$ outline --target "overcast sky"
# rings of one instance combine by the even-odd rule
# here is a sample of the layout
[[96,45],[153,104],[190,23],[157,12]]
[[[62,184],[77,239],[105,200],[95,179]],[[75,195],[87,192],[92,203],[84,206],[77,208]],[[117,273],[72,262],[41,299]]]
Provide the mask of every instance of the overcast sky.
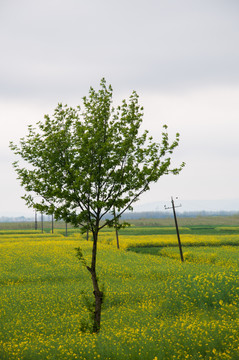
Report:
[[123,98],[128,98],[133,90],[137,91],[145,111],[143,127],[148,129],[156,141],[160,141],[163,123],[169,125],[169,136],[173,139],[176,132],[181,134],[180,146],[174,153],[174,164],[186,161],[186,167],[179,176],[166,176],[153,185],[150,191],[143,195],[140,204],[170,200],[171,195],[179,197],[181,202],[188,200],[204,200],[239,199],[239,141],[239,0],[233,0],[102,0],[44,0],[40,1],[24,0],[0,0],[0,29],[1,45],[0,68],[0,117],[1,121],[0,146],[1,173],[0,180],[1,199],[0,204],[0,215],[31,213],[20,198],[22,192],[11,164],[15,159],[8,146],[10,140],[16,141],[27,134],[27,125],[36,123],[47,113],[51,114],[59,101],[74,106],[81,103],[82,96],[87,95],[90,85],[97,89],[102,76],[113,86],[115,103],[120,103]]

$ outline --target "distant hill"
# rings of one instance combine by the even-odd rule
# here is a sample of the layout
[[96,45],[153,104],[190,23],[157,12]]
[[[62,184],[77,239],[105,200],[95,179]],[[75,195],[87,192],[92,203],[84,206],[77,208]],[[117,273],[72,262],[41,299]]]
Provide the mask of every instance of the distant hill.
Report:
[[[126,213],[122,215],[121,219],[155,219],[172,218],[173,216],[173,212],[166,211],[164,212],[150,211],[147,211],[143,212],[126,212]],[[191,218],[201,216],[201,217],[216,216],[231,216],[237,214],[239,214],[239,212],[233,211],[190,211],[186,212],[177,212],[177,217],[184,218]]]
[[33,218],[27,218],[23,216],[15,217],[9,217],[1,216],[0,218],[0,222],[24,222],[33,221]]
[[[239,199],[210,200],[191,200],[175,199],[175,206],[182,205],[182,206],[177,208],[177,217],[213,216],[228,216],[232,215],[239,214]],[[164,210],[164,205],[171,208],[171,203],[170,199],[167,201],[161,201],[148,203],[144,204],[136,203],[133,212],[127,212],[122,215],[122,219],[126,219],[159,218],[169,218],[173,217],[172,210]],[[0,216],[0,222],[25,222],[34,221],[34,216],[30,217],[26,216]],[[44,216],[44,220],[49,221],[49,216]],[[40,215],[38,213],[38,220],[40,219]]]
[[[185,200],[180,198],[176,199],[174,196],[175,205],[183,205],[177,209],[177,213],[194,212],[239,212],[239,199],[230,199],[208,200]],[[147,203],[141,204],[140,201],[134,205],[134,212],[164,212],[164,205],[170,208],[171,204],[170,198],[167,200]]]

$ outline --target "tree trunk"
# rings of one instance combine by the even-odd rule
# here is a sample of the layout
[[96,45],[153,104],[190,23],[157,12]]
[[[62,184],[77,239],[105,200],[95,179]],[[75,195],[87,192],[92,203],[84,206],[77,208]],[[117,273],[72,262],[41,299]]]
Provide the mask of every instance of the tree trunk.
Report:
[[95,307],[93,323],[93,332],[95,333],[99,332],[100,328],[101,320],[101,313],[103,298],[103,292],[99,290],[98,282],[96,274],[96,272],[92,272],[91,277],[92,275],[92,281],[94,290],[93,293],[95,297]]
[[116,233],[116,237],[117,247],[119,250],[119,239],[117,225],[115,229]]
[[95,333],[99,332],[100,328],[101,318],[101,313],[103,298],[103,293],[104,292],[100,291],[97,277],[96,272],[96,258],[97,250],[98,232],[94,232],[96,233],[93,233],[93,241],[92,256],[91,267],[88,267],[88,269],[91,274],[92,281],[93,287],[93,293],[95,297],[95,309],[93,319],[93,332]]

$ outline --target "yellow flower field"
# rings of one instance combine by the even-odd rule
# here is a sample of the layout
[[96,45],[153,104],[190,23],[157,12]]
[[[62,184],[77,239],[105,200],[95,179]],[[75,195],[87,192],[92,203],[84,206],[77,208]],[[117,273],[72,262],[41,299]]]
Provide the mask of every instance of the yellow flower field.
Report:
[[[117,251],[114,233],[109,231],[101,234],[100,238],[97,268],[100,282],[104,287],[106,294],[102,315],[102,327],[100,333],[96,335],[81,331],[82,323],[88,321],[88,315],[83,298],[93,299],[91,284],[88,272],[77,259],[75,249],[80,246],[85,256],[86,261],[90,261],[92,243],[78,233],[67,238],[60,234],[0,234],[1,299],[0,314],[0,358],[4,360],[29,360],[50,359],[68,360],[77,359],[82,360],[133,359],[156,360],[238,359],[239,347],[239,258],[238,235],[198,236],[187,234],[182,235],[182,244],[190,246],[183,248],[186,260],[182,265],[178,255],[176,235],[120,236],[121,249]],[[160,246],[159,252],[155,255],[125,251],[140,246]]]
[[[132,236],[124,235],[120,235],[120,244],[122,249],[128,249],[134,247],[157,246],[162,247],[173,246],[177,246],[178,244],[177,238],[176,234],[167,235],[163,234],[164,235],[141,235],[143,236],[137,235],[138,236],[130,235]],[[200,235],[184,234],[180,236],[180,238],[183,246],[213,246],[230,245],[234,245],[239,246],[239,235],[204,235]],[[110,244],[114,244],[115,240],[115,236],[113,232],[107,232],[100,234],[100,241]]]

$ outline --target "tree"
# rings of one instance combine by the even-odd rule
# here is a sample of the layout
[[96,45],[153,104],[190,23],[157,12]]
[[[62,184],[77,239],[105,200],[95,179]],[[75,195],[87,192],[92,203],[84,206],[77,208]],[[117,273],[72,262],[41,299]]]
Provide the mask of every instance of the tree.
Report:
[[184,166],[184,162],[177,168],[170,169],[171,155],[179,142],[179,133],[170,145],[166,125],[163,130],[161,143],[155,143],[146,130],[140,134],[140,127],[143,117],[143,108],[138,104],[138,94],[134,90],[127,103],[124,99],[121,106],[116,108],[112,107],[112,87],[106,85],[106,81],[102,78],[99,91],[90,88],[88,97],[83,97],[83,111],[79,106],[75,109],[59,103],[52,117],[45,115],[44,120],[37,123],[37,127],[28,126],[28,134],[25,138],[21,138],[19,146],[10,141],[10,149],[29,165],[23,165],[18,160],[13,163],[19,179],[26,192],[23,197],[28,206],[47,214],[54,214],[55,219],[62,219],[82,228],[82,231],[90,230],[93,235],[91,264],[85,264],[80,248],[77,255],[83,261],[91,276],[95,301],[93,325],[93,332],[100,331],[101,310],[103,294],[99,286],[96,269],[98,233],[105,226],[115,226],[115,216],[103,220],[107,214],[114,215],[116,209],[118,218],[128,209],[132,209],[132,206],[142,193],[148,190],[151,183],[155,182],[164,174],[178,174]]

